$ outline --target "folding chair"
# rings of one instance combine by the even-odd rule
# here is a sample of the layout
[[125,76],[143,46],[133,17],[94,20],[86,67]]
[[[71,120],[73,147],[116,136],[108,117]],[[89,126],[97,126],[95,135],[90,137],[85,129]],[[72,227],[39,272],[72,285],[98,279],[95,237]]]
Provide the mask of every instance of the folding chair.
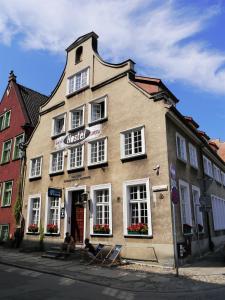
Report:
[[122,245],[115,245],[110,251],[104,259],[102,263],[103,265],[112,266],[115,262],[117,260],[121,261],[120,260],[120,255],[119,257],[122,247]]
[[105,245],[103,244],[99,244],[96,246],[95,253],[96,251],[95,256],[91,256],[89,255],[92,259],[88,264],[88,265],[92,263],[97,260],[100,261],[102,261],[103,257],[103,252]]

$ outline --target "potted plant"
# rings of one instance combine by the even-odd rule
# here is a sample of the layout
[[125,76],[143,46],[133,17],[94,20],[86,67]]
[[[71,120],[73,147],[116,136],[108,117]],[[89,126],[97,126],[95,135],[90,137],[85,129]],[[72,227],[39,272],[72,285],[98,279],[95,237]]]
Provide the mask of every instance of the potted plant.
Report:
[[58,231],[58,226],[55,224],[48,224],[47,227],[47,232],[50,233],[57,233]]
[[39,228],[38,229],[38,225],[36,224],[30,224],[28,227],[28,232],[35,233],[37,233]]
[[93,226],[93,231],[94,233],[103,234],[109,234],[110,231],[109,226],[110,225],[105,224],[99,225],[101,224],[97,224]]
[[148,228],[147,224],[141,223],[139,223],[137,224],[130,225],[127,229],[128,231],[128,234],[134,234],[141,235],[139,234],[147,235],[148,233]]

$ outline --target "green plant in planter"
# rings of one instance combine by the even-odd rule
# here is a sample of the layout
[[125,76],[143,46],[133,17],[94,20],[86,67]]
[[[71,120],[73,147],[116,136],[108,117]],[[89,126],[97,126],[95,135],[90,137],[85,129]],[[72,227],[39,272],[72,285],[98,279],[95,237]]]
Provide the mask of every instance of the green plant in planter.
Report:
[[128,234],[134,234],[141,235],[139,234],[147,235],[148,233],[148,228],[147,224],[141,223],[139,223],[137,224],[130,225],[127,229],[128,231]]
[[35,233],[37,233],[39,228],[38,229],[38,225],[36,224],[30,224],[28,227],[28,232]]

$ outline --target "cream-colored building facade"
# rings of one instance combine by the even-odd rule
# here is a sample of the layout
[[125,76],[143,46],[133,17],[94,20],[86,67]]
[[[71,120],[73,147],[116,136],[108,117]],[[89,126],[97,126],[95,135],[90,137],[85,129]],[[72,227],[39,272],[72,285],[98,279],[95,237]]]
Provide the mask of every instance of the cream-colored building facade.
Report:
[[[177,228],[177,242],[184,245],[188,243],[192,245],[192,254],[198,254],[200,244],[201,251],[207,250],[208,232],[206,216],[200,217],[200,212],[196,213],[192,201],[193,191],[196,190],[195,197],[199,198],[205,188],[199,180],[204,174],[203,167],[200,163],[202,155],[216,164],[221,172],[225,172],[224,164],[200,134],[194,124],[180,115],[175,106],[178,100],[158,79],[135,76],[134,61],[128,60],[119,64],[110,64],[101,59],[97,50],[97,35],[92,32],[76,40],[67,50],[67,61],[61,77],[47,104],[41,108],[39,123],[28,144],[26,153],[27,161],[27,173],[25,181],[23,213],[26,222],[24,242],[34,242],[39,240],[39,235],[42,227],[45,234],[45,244],[61,244],[67,231],[74,236],[77,244],[83,244],[85,237],[90,238],[93,244],[102,243],[109,245],[122,244],[122,257],[157,261],[168,264],[174,264],[174,249],[173,226]],[[223,240],[225,231],[213,232],[213,216],[211,210],[207,215],[209,219],[212,241],[214,237],[217,244]],[[214,182],[213,193],[221,199],[225,199],[225,178],[218,184]],[[196,222],[203,226],[204,230],[200,227],[201,234],[195,230]],[[189,166],[196,158],[199,162],[197,166]],[[191,149],[189,143],[194,145]]]

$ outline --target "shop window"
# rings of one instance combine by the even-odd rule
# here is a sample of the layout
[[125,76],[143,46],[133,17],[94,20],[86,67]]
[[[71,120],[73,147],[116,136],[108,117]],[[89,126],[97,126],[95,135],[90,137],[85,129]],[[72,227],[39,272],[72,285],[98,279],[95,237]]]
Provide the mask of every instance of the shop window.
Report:
[[55,173],[63,171],[64,165],[63,151],[57,151],[59,152],[55,152],[51,154],[51,164],[50,173]]
[[24,141],[24,134],[23,134],[21,135],[20,135],[14,138],[14,145],[13,158],[14,160],[22,158],[23,153],[21,149],[20,148],[22,144]]
[[3,143],[2,152],[1,162],[2,164],[6,163],[10,161],[10,157],[11,151],[12,140],[9,140]]
[[101,121],[107,118],[107,98],[108,97],[104,96],[89,103],[89,123],[94,123],[100,121]]
[[88,86],[89,84],[89,68],[85,68],[87,69],[83,70],[68,78],[68,94],[70,94],[74,92],[78,91]]
[[32,178],[41,177],[42,163],[42,157],[36,157],[38,158],[34,158],[30,160],[30,171],[29,178]]
[[0,241],[7,241],[9,238],[9,225],[7,224],[0,224]]
[[27,231],[31,233],[35,233],[39,232],[40,228],[40,207],[41,199],[40,195],[34,195],[29,197],[28,210],[28,215],[27,222],[28,228],[27,226]]
[[185,162],[187,161],[186,144],[185,138],[179,134],[177,132],[176,134],[176,146],[177,154],[177,158]]
[[89,166],[94,165],[105,163],[107,162],[107,138],[102,138],[104,139],[100,139],[92,141],[88,143],[88,164]]
[[143,126],[141,127],[140,127],[124,131],[120,134],[121,138],[121,159],[139,156],[145,154],[145,141],[144,130],[144,126]]
[[93,234],[100,234],[98,235],[107,234],[112,234],[112,214],[111,193],[111,185],[109,184],[105,184],[101,185],[93,186],[91,188],[91,198],[93,202],[93,215],[90,222],[91,226],[90,231]]
[[124,183],[123,189],[124,189],[124,221],[124,234],[132,236],[151,236],[152,234],[151,218],[150,209],[150,200],[149,183],[149,179],[141,179],[139,180],[132,180]]
[[65,126],[66,114],[63,114],[54,118],[53,119],[52,132],[52,136],[57,136],[65,133]]
[[179,180],[179,187],[180,201],[181,219],[183,227],[183,233],[186,234],[192,234],[192,225],[193,227],[192,219],[192,215],[190,197],[189,184],[181,180]]
[[189,144],[189,151],[190,165],[195,168],[198,168],[198,164],[197,153],[196,147],[194,146],[190,143]]
[[68,149],[69,154],[68,157],[68,170],[70,170],[83,167],[83,159],[84,145],[79,146],[73,147]]
[[71,130],[79,128],[84,125],[84,106],[77,108],[71,111],[70,114],[70,128]]
[[46,233],[55,234],[59,233],[60,229],[60,198],[56,197],[49,197],[47,203],[47,222],[46,227],[45,229]]
[[77,48],[75,58],[75,64],[77,64],[81,62],[82,60],[83,51],[83,47],[81,46]]
[[203,163],[204,169],[204,173],[212,178],[213,178],[213,174],[212,163],[207,157],[203,156]]
[[11,205],[12,189],[13,185],[13,181],[8,181],[3,183],[2,200],[2,207],[9,206]]

